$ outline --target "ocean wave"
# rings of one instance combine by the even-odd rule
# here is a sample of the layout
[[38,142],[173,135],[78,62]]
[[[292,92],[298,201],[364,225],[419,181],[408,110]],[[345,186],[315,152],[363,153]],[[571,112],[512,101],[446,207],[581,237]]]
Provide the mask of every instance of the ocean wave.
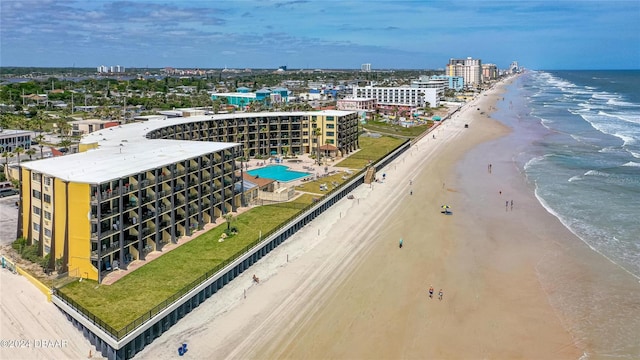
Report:
[[603,252],[599,250],[576,231],[568,219],[566,219],[553,209],[544,199],[540,194],[537,184],[535,184],[534,195],[545,210],[552,215],[558,219],[563,225],[566,228],[572,233],[593,251],[604,257],[607,260],[635,278],[640,280],[640,276],[632,272],[608,256]]
[[617,95],[605,92],[595,92],[590,96],[594,99],[603,100],[608,100],[606,101],[618,99],[620,97]]
[[608,100],[607,103],[608,104],[616,106],[635,107],[640,107],[640,104],[637,104],[624,101],[619,97],[620,98],[613,98]]
[[640,167],[640,162],[637,162],[632,161],[628,162],[622,165],[623,166],[636,167]]
[[588,145],[594,145],[594,142],[600,142],[600,139],[592,137],[588,137],[574,134],[569,134],[569,136],[578,142],[581,143]]
[[[580,113],[579,115],[585,120],[591,124],[593,128],[603,133],[617,137],[623,141],[626,146],[635,144],[638,140],[634,136],[638,136],[637,130],[634,129],[619,122],[607,120],[612,118],[601,114],[592,114]],[[615,119],[619,119],[616,116]]]
[[[622,121],[637,125],[640,124],[640,120],[639,122],[640,117],[631,117],[625,116],[626,114],[609,113],[605,111],[601,110],[597,114],[600,115],[605,116],[610,118],[622,120]],[[633,114],[636,115],[640,115],[640,114]]]
[[552,154],[544,154],[546,155],[539,156],[532,158],[525,163],[524,166],[524,170],[526,171],[532,166],[534,166],[543,161],[548,157],[553,156],[555,156]]
[[583,179],[582,176],[577,175],[572,177],[567,181],[569,182],[578,181],[576,180],[581,180]]
[[598,152],[601,153],[617,153],[621,151],[622,150],[618,147],[613,147],[609,146],[611,147],[605,147],[599,150]]
[[624,148],[624,150],[631,154],[634,158],[640,158],[640,152],[634,151],[630,149],[626,148]]
[[599,176],[608,177],[612,175],[601,171],[595,170],[589,170],[582,175],[585,176]]

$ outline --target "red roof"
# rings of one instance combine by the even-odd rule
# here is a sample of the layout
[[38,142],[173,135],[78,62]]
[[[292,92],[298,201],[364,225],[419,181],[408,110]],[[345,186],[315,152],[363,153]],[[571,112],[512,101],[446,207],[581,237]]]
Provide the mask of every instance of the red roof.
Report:
[[62,156],[65,154],[63,153],[57,149],[53,147],[49,148],[51,149],[52,155],[54,157],[58,156]]
[[334,146],[329,144],[325,144],[325,145],[320,146],[320,150],[325,151],[334,151],[338,150],[337,147]]

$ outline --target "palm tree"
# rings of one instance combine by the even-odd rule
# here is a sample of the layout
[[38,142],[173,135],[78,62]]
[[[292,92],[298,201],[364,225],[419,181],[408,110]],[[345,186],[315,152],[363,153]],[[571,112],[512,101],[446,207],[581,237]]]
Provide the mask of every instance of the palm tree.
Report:
[[320,143],[319,138],[322,134],[321,129],[317,127],[313,129],[313,134],[315,137],[316,141],[317,155],[318,165],[321,165],[320,154]]
[[61,148],[65,148],[68,150],[64,153],[66,154],[69,153],[69,148],[72,143],[70,140],[66,139],[59,142],[59,146],[61,146]]
[[21,154],[25,152],[24,148],[20,147],[17,147],[14,151],[14,153],[17,158],[18,166],[20,166],[20,154]]
[[43,143],[44,141],[44,135],[41,133],[35,137],[36,142],[37,141],[40,148],[40,157],[42,160],[43,156],[43,148],[45,144]]
[[259,145],[258,155],[263,155],[261,154],[262,150],[262,134],[267,132],[267,128],[265,127],[261,127],[259,131],[259,136],[258,147]]
[[13,154],[9,151],[4,151],[2,155],[5,159],[5,173],[8,173],[8,164],[9,158],[13,156]]
[[32,160],[32,156],[35,155],[36,151],[34,148],[30,148],[24,152],[29,156],[29,160]]
[[231,214],[230,212],[225,214],[223,216],[227,224],[227,230],[231,230],[230,229],[231,222],[235,220],[235,217],[232,212]]
[[69,136],[69,132],[71,131],[72,127],[66,120],[60,120],[57,124],[60,134],[63,140]]

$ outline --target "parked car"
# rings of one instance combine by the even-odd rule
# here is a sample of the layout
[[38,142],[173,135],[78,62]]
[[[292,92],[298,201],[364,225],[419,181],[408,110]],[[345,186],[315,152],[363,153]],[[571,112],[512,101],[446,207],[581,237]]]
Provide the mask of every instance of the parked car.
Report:
[[6,197],[15,195],[19,194],[19,191],[17,189],[9,188],[3,188],[5,189],[0,189],[0,197]]

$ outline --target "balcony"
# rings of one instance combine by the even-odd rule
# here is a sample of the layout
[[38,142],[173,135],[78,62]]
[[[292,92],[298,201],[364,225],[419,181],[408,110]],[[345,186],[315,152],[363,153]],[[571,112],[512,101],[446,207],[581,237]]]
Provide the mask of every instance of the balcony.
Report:
[[117,188],[113,190],[109,189],[106,190],[101,193],[101,199],[102,201],[111,199],[116,197],[120,195],[120,190],[121,189]]

